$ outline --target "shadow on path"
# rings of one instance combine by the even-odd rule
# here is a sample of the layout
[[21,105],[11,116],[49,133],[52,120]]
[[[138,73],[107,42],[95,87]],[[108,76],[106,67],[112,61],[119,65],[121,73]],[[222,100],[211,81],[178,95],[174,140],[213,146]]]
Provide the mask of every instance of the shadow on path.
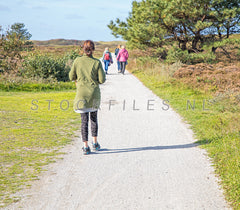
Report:
[[161,150],[178,149],[183,149],[196,147],[200,144],[193,143],[189,143],[191,144],[176,145],[162,146],[157,146],[143,147],[133,148],[115,149],[110,149],[104,148],[99,151],[101,153],[95,153],[98,154],[105,154],[120,153],[133,152],[142,151],[146,151],[153,150],[151,151],[157,150]]

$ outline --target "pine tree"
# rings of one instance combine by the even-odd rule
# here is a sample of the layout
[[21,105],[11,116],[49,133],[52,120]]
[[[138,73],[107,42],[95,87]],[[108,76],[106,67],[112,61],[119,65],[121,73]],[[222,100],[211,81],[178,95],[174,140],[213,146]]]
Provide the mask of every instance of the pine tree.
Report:
[[12,25],[10,30],[4,31],[3,31],[1,26],[0,28],[2,32],[0,36],[0,72],[7,73],[13,72],[13,71],[17,72],[17,67],[19,63],[20,63],[22,59],[21,52],[27,50],[32,50],[33,48],[33,43],[27,39],[30,39],[31,35],[27,30],[28,29],[24,29],[25,25],[23,24],[18,23]]
[[23,23],[13,23],[15,24],[11,25],[11,29],[9,30],[8,35],[13,38],[16,37],[21,40],[25,41],[26,40],[31,40],[29,39],[33,36],[27,31],[29,30],[25,29],[25,24]]
[[238,0],[213,0],[212,3],[212,10],[215,12],[214,25],[220,39],[222,39],[224,35],[225,35],[228,39],[230,35],[235,33],[239,33],[240,29],[239,30],[240,22],[240,1]]
[[215,39],[217,31],[219,37],[223,38],[222,34],[226,33],[226,38],[229,38],[230,34],[237,32],[239,28],[238,28],[240,16],[239,0],[229,0],[231,1],[223,0],[142,0],[141,2],[133,1],[132,5],[132,9],[126,22],[117,19],[114,23],[112,20],[108,26],[112,31],[112,34],[118,37],[120,36],[124,39],[128,41],[130,46],[139,48],[150,47],[158,48],[164,45],[167,39],[172,38],[178,42],[179,47],[183,50],[187,49],[196,52],[200,49],[204,42],[210,39]]
[[159,21],[159,8],[154,4],[150,1],[140,1],[142,2],[133,1],[132,6],[132,10],[126,22],[121,21],[117,18],[116,22],[111,21],[108,27],[112,30],[112,34],[116,37],[120,36],[124,39],[129,41],[130,47],[136,47],[142,49],[146,47],[159,47],[163,45],[164,37],[167,31],[162,27]]
[[162,11],[163,18],[163,22],[166,28],[168,28],[168,32],[174,37],[174,39],[178,41],[179,47],[183,50],[187,50],[187,43],[190,42],[193,50],[197,50],[197,45],[204,35],[207,28],[211,27],[212,24],[211,19],[211,11],[209,5],[210,0],[203,0],[199,1],[189,0],[173,0],[169,1],[165,1],[167,5],[166,9]]

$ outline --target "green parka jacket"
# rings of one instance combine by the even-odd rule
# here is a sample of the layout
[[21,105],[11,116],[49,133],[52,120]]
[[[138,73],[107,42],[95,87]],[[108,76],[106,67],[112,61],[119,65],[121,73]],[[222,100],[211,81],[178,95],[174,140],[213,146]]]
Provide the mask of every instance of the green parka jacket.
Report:
[[74,100],[74,110],[91,108],[98,109],[100,105],[100,103],[101,97],[99,85],[100,84],[104,83],[106,79],[106,76],[102,66],[102,63],[98,59],[91,57],[86,56],[88,55],[84,55],[75,59],[70,72],[69,71],[69,76],[70,80],[74,80],[77,81],[77,91],[76,96]]

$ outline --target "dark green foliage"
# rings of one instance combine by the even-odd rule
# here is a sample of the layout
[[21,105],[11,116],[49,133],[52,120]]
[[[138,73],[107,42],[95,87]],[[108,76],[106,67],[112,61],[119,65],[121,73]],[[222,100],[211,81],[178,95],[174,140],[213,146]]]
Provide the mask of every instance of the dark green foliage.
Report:
[[214,22],[214,26],[218,34],[220,39],[223,38],[224,34],[228,39],[230,35],[231,34],[238,33],[240,30],[239,31],[240,13],[240,1],[238,0],[213,0],[212,3],[211,7],[215,14],[214,16],[215,20],[212,22]]
[[172,49],[168,51],[168,54],[166,58],[166,62],[172,64],[176,62],[177,61],[181,61],[183,63],[187,63],[188,61],[188,55],[189,57],[188,51],[182,51],[180,48],[174,47]]
[[214,63],[214,61],[216,58],[216,57],[213,52],[207,53],[190,53],[186,50],[184,51],[179,48],[175,47],[168,51],[168,54],[166,58],[166,62],[172,64],[178,61],[182,62],[183,63],[189,64],[204,63]]
[[229,35],[238,31],[236,26],[239,26],[240,8],[239,0],[232,1],[222,0],[145,0],[138,2],[133,0],[132,9],[126,21],[120,21],[118,18],[115,22],[111,21],[108,27],[112,30],[112,34],[117,37],[120,36],[129,42],[129,47],[142,49],[148,47],[158,48],[163,46],[168,40],[174,40],[178,42],[178,47],[184,51],[188,49],[193,52],[199,52],[203,43],[208,40],[215,41],[217,36],[220,39],[224,38],[223,34],[226,34],[226,38],[229,38]]
[[161,22],[159,22],[159,7],[155,4],[150,1],[140,1],[142,2],[133,1],[132,6],[132,10],[126,22],[120,21],[118,18],[115,23],[112,20],[108,26],[112,30],[112,34],[116,36],[116,37],[120,36],[124,39],[127,40],[130,47],[143,49],[147,47],[161,47],[163,43],[165,35],[167,31],[161,27]]
[[38,55],[37,53],[37,55],[26,57],[23,63],[22,68],[20,72],[21,75],[28,78],[44,78],[42,79],[52,78],[56,79],[58,81],[67,81],[69,80],[68,75],[70,68],[67,64],[67,60],[64,56],[64,58],[56,58],[50,57],[46,55]]

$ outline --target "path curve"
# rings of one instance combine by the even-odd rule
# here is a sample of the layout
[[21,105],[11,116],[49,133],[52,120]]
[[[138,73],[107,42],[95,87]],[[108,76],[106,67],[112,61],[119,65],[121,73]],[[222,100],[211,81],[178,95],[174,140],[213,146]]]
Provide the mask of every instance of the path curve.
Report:
[[116,61],[110,68],[106,83],[101,86],[102,96],[102,105],[99,114],[99,141],[103,149],[86,157],[82,155],[80,138],[75,139],[72,145],[68,145],[65,149],[67,153],[62,160],[48,166],[49,170],[43,173],[39,181],[35,181],[30,189],[19,192],[22,197],[21,201],[6,208],[7,209],[42,209],[46,210],[87,209],[118,209],[141,209],[145,210],[152,209],[170,209],[189,210],[198,209],[213,210],[230,209],[225,201],[213,169],[205,151],[197,147],[191,131],[188,127],[175,112],[167,107],[160,98],[155,95],[136,78],[128,72],[124,75],[117,74]]

